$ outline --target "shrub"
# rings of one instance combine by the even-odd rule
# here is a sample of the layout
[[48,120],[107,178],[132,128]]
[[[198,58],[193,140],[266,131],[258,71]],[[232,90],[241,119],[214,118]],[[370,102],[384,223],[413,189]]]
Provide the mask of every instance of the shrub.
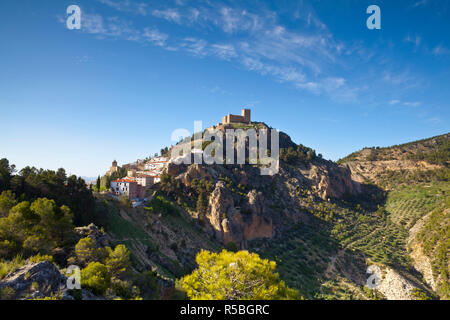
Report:
[[195,300],[208,300],[212,299],[221,300],[268,300],[291,299],[298,299],[298,292],[286,286],[284,282],[279,279],[278,273],[275,273],[276,263],[265,259],[261,259],[259,255],[245,251],[240,251],[235,253],[224,250],[220,253],[213,253],[203,250],[197,255],[196,260],[199,267],[190,274],[178,281],[177,286],[183,289],[189,298]]
[[15,258],[8,262],[6,261],[0,261],[0,280],[7,276],[9,274],[15,271],[21,267],[25,264],[25,261],[20,254],[19,256],[13,257]]
[[429,296],[427,292],[418,288],[415,288],[411,290],[411,296],[414,297],[415,300],[432,300],[432,297]]
[[97,259],[96,254],[96,246],[95,241],[91,238],[87,237],[79,240],[75,247],[75,253],[79,262],[87,264]]
[[131,265],[130,256],[130,252],[124,244],[120,244],[115,247],[114,251],[111,251],[108,258],[106,260],[106,266],[111,275],[115,277],[118,277],[129,269]]
[[127,299],[140,299],[139,295],[140,293],[139,289],[135,286],[129,281],[124,281],[117,279],[113,279],[111,282],[111,289],[114,293],[116,295],[122,298]]
[[28,262],[32,263],[36,263],[45,261],[54,262],[54,260],[53,256],[49,255],[41,255],[39,252],[38,254],[29,258],[28,257]]
[[91,262],[88,266],[81,271],[81,286],[90,289],[94,294],[99,295],[103,295],[110,286],[111,282],[111,277],[106,266],[104,264],[97,262]]
[[9,190],[5,191],[3,191],[0,195],[0,218],[2,217],[6,217],[8,214],[10,209],[14,207],[17,203],[15,199],[15,195]]
[[148,211],[150,212],[168,214],[177,214],[178,210],[172,203],[161,196],[158,196],[154,198],[149,202],[149,206],[144,209]]
[[7,286],[0,289],[0,300],[9,300],[13,299],[13,298],[15,294],[15,290],[12,288]]

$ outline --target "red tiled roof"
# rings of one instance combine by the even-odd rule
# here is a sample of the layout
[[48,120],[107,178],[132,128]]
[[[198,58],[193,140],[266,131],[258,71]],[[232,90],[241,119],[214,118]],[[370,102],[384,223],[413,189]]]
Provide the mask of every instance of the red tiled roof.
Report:
[[136,183],[136,181],[129,179],[117,179],[119,180],[114,180],[111,182],[119,182],[132,183]]

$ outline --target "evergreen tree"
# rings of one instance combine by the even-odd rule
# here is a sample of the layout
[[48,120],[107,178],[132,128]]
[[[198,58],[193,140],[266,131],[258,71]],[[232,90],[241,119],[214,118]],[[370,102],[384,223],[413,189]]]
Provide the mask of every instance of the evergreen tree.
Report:
[[190,274],[178,281],[178,286],[185,291],[188,297],[193,300],[267,300],[298,299],[299,295],[297,291],[286,286],[284,282],[279,279],[278,273],[275,273],[276,263],[265,259],[261,259],[257,254],[246,251],[240,251],[235,253],[224,250],[220,253],[214,253],[203,250],[195,257],[199,267]]

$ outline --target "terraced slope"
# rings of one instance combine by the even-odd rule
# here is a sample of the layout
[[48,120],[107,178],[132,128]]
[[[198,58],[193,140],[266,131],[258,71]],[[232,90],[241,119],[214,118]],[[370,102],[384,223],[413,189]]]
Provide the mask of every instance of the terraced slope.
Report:
[[386,210],[390,213],[390,217],[393,222],[404,227],[408,230],[412,228],[417,221],[425,215],[441,205],[441,204],[450,193],[450,184],[447,182],[433,182],[435,183],[415,184],[406,186],[402,186],[393,190],[389,193],[386,205]]

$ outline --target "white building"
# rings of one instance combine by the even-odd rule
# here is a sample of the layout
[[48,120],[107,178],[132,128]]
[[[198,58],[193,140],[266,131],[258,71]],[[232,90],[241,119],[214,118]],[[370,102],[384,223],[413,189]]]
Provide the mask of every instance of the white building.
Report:
[[147,188],[148,187],[152,186],[154,183],[154,176],[145,174],[140,174],[136,176],[136,180],[137,184]]
[[162,170],[168,163],[168,161],[164,162],[149,162],[145,164],[145,170]]
[[128,196],[128,198],[132,199],[134,198],[138,198],[139,194],[139,187],[136,181],[132,179],[127,178],[125,179],[121,179],[115,180],[111,182],[111,187],[113,191],[116,195],[124,195]]
[[155,157],[149,160],[148,162],[167,162],[169,159],[167,157],[159,156],[160,157]]
[[161,157],[163,156],[159,157],[155,157],[146,162],[145,166],[145,170],[161,170],[165,167],[167,166],[169,159],[166,157]]

